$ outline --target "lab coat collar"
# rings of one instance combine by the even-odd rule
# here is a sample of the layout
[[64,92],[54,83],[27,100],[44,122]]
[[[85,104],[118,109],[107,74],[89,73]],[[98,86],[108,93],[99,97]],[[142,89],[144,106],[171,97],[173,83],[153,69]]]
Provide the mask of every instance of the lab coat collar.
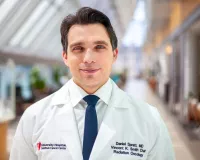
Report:
[[[124,99],[126,95],[126,93],[120,89],[118,87],[113,80],[110,79],[110,81],[112,85],[111,99],[109,101],[109,106],[111,103],[113,107],[122,108],[127,108],[127,105],[124,105]],[[70,100],[69,93],[69,89],[70,81],[68,81],[64,86],[52,95],[53,96],[52,99],[52,105],[63,105],[69,102]]]
[[[69,84],[70,82],[69,87],[69,91],[70,99],[72,103],[73,107],[75,107],[84,97],[88,95],[85,91],[74,82],[73,79],[70,79]],[[100,99],[101,100],[108,105],[110,98],[112,90],[112,86],[110,78],[109,78],[107,82],[92,95],[94,95],[98,96]]]
[[[63,86],[60,90],[56,92],[53,98],[53,104],[58,106],[62,110],[56,117],[57,125],[59,125],[58,127],[61,132],[61,137],[64,142],[65,140],[66,146],[68,146],[69,151],[72,156],[73,160],[78,160],[83,159],[82,154],[82,150],[81,143],[77,126],[74,113],[73,110],[72,104],[69,98],[68,83],[67,84]],[[109,102],[108,107],[106,112],[98,134],[94,145],[90,156],[90,160],[93,159],[91,160],[99,159],[100,155],[103,154],[103,150],[114,137],[116,133],[116,131],[113,125],[112,126],[115,114],[117,108],[122,108],[119,110],[123,112],[128,106],[126,101],[126,104],[125,102],[125,98],[126,94],[121,90],[119,89],[115,83],[111,80],[112,85],[112,89],[111,98]],[[106,155],[109,157],[112,155]],[[65,104],[63,105],[58,105],[59,104]]]
[[104,102],[104,103],[108,105],[108,103],[109,103],[112,91],[112,84],[110,78],[109,78],[107,82],[93,94],[97,96]]
[[73,79],[70,79],[69,83],[70,83],[68,90],[69,90],[69,94],[72,105],[74,107],[86,96],[88,95],[85,91],[74,82]]
[[126,106],[127,100],[125,102],[125,97],[127,96],[125,92],[120,89],[119,88],[113,80],[111,80],[112,85],[113,87],[112,92],[111,99],[109,103],[109,105],[115,108],[128,108],[127,104]]
[[52,97],[51,104],[55,106],[63,105],[69,102],[69,92],[68,88],[69,84],[69,81],[57,91],[54,93],[53,93]]

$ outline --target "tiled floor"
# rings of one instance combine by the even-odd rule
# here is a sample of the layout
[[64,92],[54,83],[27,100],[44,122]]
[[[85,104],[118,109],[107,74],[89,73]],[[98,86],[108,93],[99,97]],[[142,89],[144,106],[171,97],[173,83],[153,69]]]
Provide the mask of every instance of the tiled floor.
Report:
[[[188,142],[189,140],[188,139],[182,128],[174,116],[170,114],[166,107],[162,102],[151,90],[148,86],[146,82],[141,80],[140,81],[136,80],[129,80],[126,85],[124,90],[138,98],[143,100],[156,107],[157,107],[160,113],[168,128],[173,144],[176,156],[176,160],[199,160],[200,158],[196,157],[196,159],[193,152],[191,152],[191,145],[195,145],[195,142]],[[189,145],[188,143],[189,143],[191,144]]]
[[[191,146],[193,146],[198,152],[198,148],[194,147],[196,146],[194,145],[199,146],[199,142],[189,142],[187,137],[183,130],[177,122],[177,121],[174,116],[171,115],[166,109],[166,107],[158,97],[154,95],[154,94],[148,87],[146,82],[141,80],[136,80],[130,79],[127,83],[125,87],[125,91],[126,91],[134,96],[147,102],[152,105],[157,107],[167,126],[172,139],[173,145],[175,151],[176,157],[177,160],[199,160],[198,157],[194,158],[196,156],[191,155],[194,154],[191,150]],[[18,121],[15,121],[9,125],[8,138],[8,151],[10,150],[12,142],[13,136],[15,132]]]

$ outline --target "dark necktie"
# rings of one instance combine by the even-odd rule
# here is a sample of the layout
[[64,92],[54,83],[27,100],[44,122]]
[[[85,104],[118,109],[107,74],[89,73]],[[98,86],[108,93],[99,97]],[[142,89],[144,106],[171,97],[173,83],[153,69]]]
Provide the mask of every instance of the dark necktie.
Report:
[[89,95],[85,97],[84,96],[84,101],[86,101],[88,105],[86,109],[85,118],[84,136],[83,143],[83,159],[85,160],[89,160],[90,154],[94,144],[98,131],[98,124],[96,111],[95,106],[97,102],[99,99],[100,98],[94,95]]

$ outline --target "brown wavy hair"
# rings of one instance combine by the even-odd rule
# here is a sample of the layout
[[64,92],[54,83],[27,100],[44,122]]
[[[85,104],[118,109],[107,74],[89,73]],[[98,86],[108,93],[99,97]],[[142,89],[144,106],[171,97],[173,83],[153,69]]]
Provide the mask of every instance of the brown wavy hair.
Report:
[[112,47],[113,50],[117,48],[117,45],[118,41],[114,30],[108,17],[103,13],[95,9],[88,7],[83,7],[79,9],[74,15],[72,14],[69,15],[64,18],[61,24],[60,30],[61,36],[61,41],[63,49],[63,51],[67,52],[68,42],[68,34],[69,30],[72,26],[76,24],[83,25],[100,23],[101,24],[104,26],[109,36]]

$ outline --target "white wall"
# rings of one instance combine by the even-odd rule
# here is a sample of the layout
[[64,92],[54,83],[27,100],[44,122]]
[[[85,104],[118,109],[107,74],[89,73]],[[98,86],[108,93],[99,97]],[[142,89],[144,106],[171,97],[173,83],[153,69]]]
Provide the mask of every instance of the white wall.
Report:
[[187,32],[186,34],[186,38],[185,43],[186,41],[185,48],[185,58],[184,67],[185,65],[184,72],[185,70],[184,79],[185,84],[184,95],[185,99],[189,98],[188,97],[189,92],[194,92],[192,93],[198,95],[198,82],[196,77],[198,70],[196,69],[198,69],[197,65],[198,61],[198,52],[197,41],[197,37],[194,33],[190,32]]

